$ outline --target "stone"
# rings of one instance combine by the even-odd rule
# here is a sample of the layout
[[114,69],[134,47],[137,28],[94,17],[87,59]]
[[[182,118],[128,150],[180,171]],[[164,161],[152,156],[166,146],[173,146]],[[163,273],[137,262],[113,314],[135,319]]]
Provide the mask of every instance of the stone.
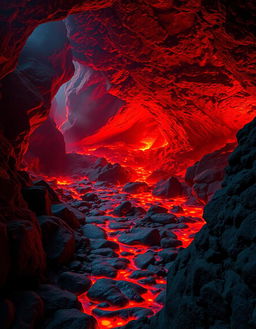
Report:
[[99,199],[97,195],[98,194],[92,193],[86,193],[86,194],[82,196],[82,200],[87,201],[92,201],[94,202],[99,200]]
[[96,329],[97,323],[96,325],[96,321],[94,317],[81,312],[79,310],[75,309],[58,309],[53,315],[50,319],[49,322],[45,328],[46,329],[71,329],[69,328],[76,329]]
[[76,295],[79,295],[85,292],[90,288],[91,284],[91,280],[86,276],[82,274],[71,272],[62,272],[59,277],[58,282],[59,286],[63,289],[67,290]]
[[76,296],[70,292],[65,290],[63,290],[58,287],[54,285],[46,284],[41,284],[38,289],[37,293],[45,303],[45,311],[48,313],[52,313],[60,309],[70,309],[75,308],[80,309],[81,305]]
[[137,194],[150,191],[149,190],[149,186],[144,182],[129,182],[131,183],[127,183],[123,188],[123,191],[127,193],[133,194]]
[[177,221],[177,217],[173,214],[162,213],[158,214],[155,214],[150,216],[150,219],[153,221],[151,222],[162,224],[167,224],[176,223]]
[[151,215],[158,214],[167,213],[168,211],[168,209],[164,207],[156,205],[153,205],[148,209],[147,214],[150,218]]
[[75,238],[74,231],[63,221],[60,218],[52,216],[39,216],[38,219],[42,232],[43,245],[47,256],[48,261],[55,265],[60,265],[65,264],[70,261],[74,254],[75,250]]
[[147,268],[149,264],[154,264],[155,260],[155,256],[153,252],[150,251],[146,252],[147,253],[137,255],[134,260],[136,266],[141,269],[145,269]]
[[106,301],[112,305],[121,307],[127,305],[128,301],[128,299],[115,284],[115,281],[110,279],[98,279],[94,285],[89,289],[88,293],[88,297],[91,299],[99,301]]
[[132,210],[132,206],[131,202],[127,201],[125,201],[122,203],[114,209],[113,214],[117,216],[121,216],[120,217],[128,215],[131,210]]
[[165,238],[161,239],[161,247],[164,248],[168,248],[177,247],[182,245],[182,242],[179,240],[171,238]]
[[107,236],[105,231],[101,228],[93,224],[87,224],[83,226],[82,225],[82,230],[84,235],[88,238],[91,239],[105,239]]
[[119,280],[115,282],[115,284],[127,298],[131,301],[141,302],[144,300],[141,296],[141,294],[143,294],[147,292],[147,289],[146,289],[140,285],[127,281]]
[[90,239],[90,245],[91,249],[108,248],[115,249],[113,250],[119,249],[119,244],[113,241],[102,239]]
[[168,263],[171,262],[176,259],[177,255],[178,254],[176,250],[165,248],[165,249],[158,252],[158,257],[159,255],[162,259],[164,263]]
[[85,219],[84,215],[79,211],[76,209],[72,207],[67,204],[61,203],[57,204],[52,205],[51,210],[53,215],[60,218],[65,222],[72,228],[75,229],[79,228],[81,224]]
[[177,178],[173,177],[171,177],[168,179],[157,183],[152,193],[155,196],[166,198],[171,198],[183,196],[184,192],[183,191],[183,187],[182,185]]
[[97,262],[93,262],[91,265],[91,273],[96,276],[104,276],[110,278],[115,278],[117,275],[117,269],[113,266],[109,264],[102,260],[103,261]]
[[130,245],[142,244],[143,245],[152,246],[159,245],[160,243],[160,235],[158,230],[157,229],[145,228],[141,228],[139,229],[133,230],[129,233],[121,234],[118,238],[119,242]]

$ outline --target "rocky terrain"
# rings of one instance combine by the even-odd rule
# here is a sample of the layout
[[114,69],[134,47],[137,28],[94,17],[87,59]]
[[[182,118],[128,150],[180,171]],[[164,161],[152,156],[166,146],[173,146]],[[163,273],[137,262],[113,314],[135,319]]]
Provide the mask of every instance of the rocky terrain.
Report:
[[[251,329],[255,327],[255,236],[254,232],[255,140],[255,120],[248,124],[238,133],[238,146],[231,155],[222,187],[213,197],[215,189],[220,187],[227,154],[233,150],[228,146],[222,158],[221,151],[226,144],[234,142],[236,132],[255,117],[255,2],[238,0],[190,1],[140,0],[136,1],[114,0],[55,0],[0,0],[0,109],[0,324],[5,329],[26,329],[95,328],[97,319],[103,328],[124,325],[128,328],[153,329],[166,327],[173,329]],[[51,102],[60,87],[73,77],[74,71],[73,60],[101,76],[108,86],[106,93],[125,104],[101,130],[78,136],[82,152],[93,144],[108,149],[107,158],[92,168],[90,180],[71,175],[53,180],[52,173],[40,180],[28,174],[23,157],[28,148],[31,134],[49,117]],[[60,145],[64,148],[46,154],[43,158],[56,156],[56,163],[65,164],[65,171],[81,160],[80,156],[65,154],[64,143],[54,124],[49,124],[52,133],[48,138],[48,146]],[[206,222],[189,247],[182,250],[202,224],[200,206],[196,205],[193,213],[186,202],[183,183],[178,182],[173,176],[182,174],[199,159],[197,164],[187,171],[186,177],[194,196],[189,201],[190,205],[197,198],[207,204],[203,216]],[[145,178],[141,165],[144,161],[151,178],[163,179],[152,194],[144,184],[126,185],[123,192],[119,186],[136,181],[130,177],[134,172]],[[39,158],[30,166],[38,171],[53,169],[49,161],[45,167]],[[217,170],[204,166],[211,158],[213,153],[221,160]],[[124,155],[136,163],[128,174]],[[143,199],[131,194],[128,201],[126,192],[144,194]],[[114,163],[109,163],[110,153],[115,153]],[[78,80],[84,88],[78,75],[74,75],[73,85]],[[170,185],[180,192],[175,196]],[[96,183],[96,179],[104,181],[103,185]],[[105,265],[99,267],[97,259]],[[167,281],[166,297],[165,292],[165,277]],[[86,80],[85,89],[91,84]],[[159,196],[168,198],[159,201]],[[113,176],[114,182],[107,182]],[[183,199],[175,199],[181,194]]]

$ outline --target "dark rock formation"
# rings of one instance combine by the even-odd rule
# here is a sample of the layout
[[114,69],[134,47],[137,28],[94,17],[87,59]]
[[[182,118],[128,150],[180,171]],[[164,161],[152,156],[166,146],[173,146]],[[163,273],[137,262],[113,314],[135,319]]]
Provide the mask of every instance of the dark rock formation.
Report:
[[152,193],[153,195],[165,198],[172,198],[181,196],[184,194],[184,190],[182,185],[176,177],[171,177],[166,180],[163,180],[157,183]]
[[205,209],[204,217],[207,223],[201,231],[196,235],[193,243],[179,254],[168,275],[168,285],[164,309],[150,321],[149,328],[161,328],[166,327],[175,329],[186,328],[241,328],[252,329],[256,325],[254,313],[255,305],[255,266],[256,262],[255,229],[255,216],[256,204],[254,196],[256,192],[255,185],[255,171],[256,119],[239,131],[237,136],[239,145],[229,158],[229,165],[227,169],[227,174],[222,185],[222,189],[217,192]]
[[226,167],[228,163],[228,158],[234,149],[235,144],[228,144],[219,150],[213,152],[204,156],[201,160],[197,162],[186,170],[185,180],[192,188],[192,192],[200,202],[206,203],[210,200],[216,191],[221,187],[221,183],[224,177]]

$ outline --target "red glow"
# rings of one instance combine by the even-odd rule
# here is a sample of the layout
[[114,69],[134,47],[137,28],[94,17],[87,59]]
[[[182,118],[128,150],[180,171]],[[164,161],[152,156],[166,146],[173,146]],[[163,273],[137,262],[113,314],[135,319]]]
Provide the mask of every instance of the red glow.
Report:
[[[150,248],[143,245],[136,245],[130,246],[118,242],[118,235],[112,235],[110,234],[116,231],[109,228],[109,224],[108,222],[104,224],[96,224],[107,232],[108,240],[116,242],[119,244],[119,250],[116,251],[120,257],[128,259],[129,263],[127,268],[119,270],[117,275],[113,280],[123,280],[138,283],[136,280],[129,277],[132,272],[133,271],[138,269],[134,263],[134,256],[136,255],[145,253]],[[169,209],[173,206],[178,205],[182,206],[185,212],[181,215],[202,218],[202,207],[185,206],[186,198],[177,198],[173,200],[164,200],[154,196],[149,192],[147,193],[142,193],[135,196],[129,196],[129,200],[135,205],[144,207],[146,209],[153,204],[159,204]],[[98,327],[101,329],[109,329],[124,325],[135,318],[124,319],[120,317],[109,318],[107,317],[101,318],[95,315],[92,311],[97,307],[98,302],[94,300],[90,300],[85,293],[78,297],[83,306],[84,312],[95,316],[98,322]],[[151,310],[155,313],[159,311],[162,306],[155,301],[158,294],[157,290],[153,285],[139,284],[147,289],[146,293],[142,295],[144,301],[139,303],[139,302],[130,301],[123,309],[134,307],[144,307]],[[204,222],[199,220],[193,223],[188,223],[188,227],[185,229],[172,231],[177,235],[179,240],[182,241],[182,246],[186,247],[191,243],[193,234],[200,230]],[[59,177],[54,179],[55,186],[69,193],[75,199],[81,199],[81,195],[77,192],[76,187],[82,186],[82,183],[65,177]],[[92,190],[99,195],[102,200],[106,199],[109,200],[114,201],[112,208],[108,209],[106,215],[111,216],[111,212],[119,203],[114,199],[110,200],[112,196],[118,194],[125,197],[125,193],[122,192],[121,187],[116,187],[115,190],[105,187],[97,188],[97,186],[93,185]],[[156,282],[158,284],[165,284],[167,280],[163,277],[155,276]],[[104,277],[94,276],[92,274],[90,278],[94,284],[99,279]],[[114,311],[121,308],[111,306],[105,310]],[[125,251],[129,251],[133,255],[124,256],[120,254]],[[154,248],[154,251],[160,251],[162,248]],[[141,169],[143,174],[145,172]]]

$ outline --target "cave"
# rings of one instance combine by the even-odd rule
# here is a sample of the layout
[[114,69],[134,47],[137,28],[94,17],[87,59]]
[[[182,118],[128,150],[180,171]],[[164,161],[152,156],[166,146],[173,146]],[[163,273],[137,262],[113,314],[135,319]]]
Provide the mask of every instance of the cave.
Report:
[[0,329],[118,329],[251,329],[256,328],[256,197],[256,86],[256,3],[251,0],[68,0],[0,0],[0,80]]

